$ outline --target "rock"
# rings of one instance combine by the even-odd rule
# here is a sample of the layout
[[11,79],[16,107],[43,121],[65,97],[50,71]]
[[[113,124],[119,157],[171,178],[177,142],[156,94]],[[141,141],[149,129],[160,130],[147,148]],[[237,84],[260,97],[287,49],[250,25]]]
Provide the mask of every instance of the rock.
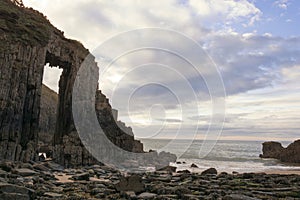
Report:
[[118,191],[134,191],[135,193],[139,193],[144,191],[145,187],[145,186],[142,182],[142,180],[140,176],[138,175],[131,175],[133,176],[126,177],[122,177],[120,181],[115,186]]
[[64,196],[61,194],[56,193],[52,192],[48,192],[44,193],[44,196],[54,198],[59,198]]
[[288,145],[284,150],[280,156],[280,161],[288,163],[300,163],[300,140],[298,140]]
[[296,140],[285,148],[278,142],[267,142],[263,143],[263,154],[260,155],[261,158],[272,158],[280,160],[281,162],[290,163],[300,163],[300,140]]
[[190,167],[193,168],[199,168],[197,165],[193,163]]
[[46,167],[44,163],[37,163],[39,164],[34,164],[33,167],[34,169],[42,171],[49,171],[49,168]]
[[143,199],[152,199],[156,197],[158,195],[153,193],[143,192],[145,193],[140,193],[142,194],[138,195],[138,198]]
[[250,179],[254,177],[256,175],[253,173],[243,173],[242,176],[243,179]]
[[168,166],[164,167],[156,171],[166,171],[172,173],[172,172],[176,172],[176,170],[177,168],[173,166]]
[[59,164],[55,163],[51,161],[50,162],[46,162],[45,166],[50,169],[54,171],[63,171],[64,169],[64,167]]
[[227,195],[222,199],[227,200],[260,200],[260,199],[247,196],[239,194],[230,194],[232,195]]
[[89,173],[82,173],[80,174],[79,174],[72,176],[72,179],[78,181],[89,181]]
[[131,191],[127,191],[126,190],[125,195],[127,198],[128,199],[135,199],[136,197],[136,196],[135,192]]
[[0,194],[0,199],[7,200],[30,200],[30,197],[28,195],[16,193],[4,193]]
[[35,163],[30,164],[32,163],[21,163],[18,168],[26,168],[31,170],[35,170],[34,169],[32,165],[33,164]]
[[38,173],[30,169],[25,168],[21,168],[19,169],[14,169],[12,172],[15,174],[17,174],[24,177],[29,176],[33,176],[37,174]]
[[172,163],[176,162],[177,158],[178,157],[174,154],[167,152],[163,151],[159,153],[159,157],[160,161],[167,162],[168,162],[168,166],[170,163],[170,162],[174,162]]
[[192,173],[188,170],[182,170],[178,171],[178,173],[188,174]]
[[1,169],[0,170],[0,177],[5,178],[6,178],[8,173],[5,171]]
[[45,85],[43,83],[41,91],[41,103],[39,123],[39,131],[38,135],[40,144],[38,148],[39,148],[38,152],[40,153],[44,153],[48,154],[47,157],[52,156],[48,153],[52,150],[48,147],[53,145],[51,144],[52,140],[55,133],[57,116],[57,109],[59,101],[59,98],[57,93]]
[[0,169],[1,169],[7,172],[10,172],[14,167],[13,163],[8,161],[3,161],[1,162],[0,163]]
[[201,175],[217,175],[217,170],[214,168],[210,168],[206,170],[201,173]]
[[0,183],[0,199],[14,199],[18,200],[20,199],[25,200],[33,199],[35,195],[33,190],[28,189],[24,187],[19,186],[6,183]]
[[263,150],[262,148],[263,154],[259,157],[264,158],[271,158],[280,159],[280,157],[281,153],[284,149],[281,144],[282,143],[276,142],[264,142],[263,145]]

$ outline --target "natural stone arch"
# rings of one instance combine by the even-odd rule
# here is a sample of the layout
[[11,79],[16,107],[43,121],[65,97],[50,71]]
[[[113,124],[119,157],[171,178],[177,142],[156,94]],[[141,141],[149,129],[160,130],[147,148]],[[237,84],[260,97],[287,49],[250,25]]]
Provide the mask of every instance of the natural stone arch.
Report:
[[[59,101],[56,128],[56,132],[54,136],[53,147],[54,159],[59,163],[66,166],[84,165],[96,163],[96,161],[89,153],[83,145],[79,137],[73,122],[72,111],[72,92],[77,73],[81,65],[89,53],[79,42],[72,40],[66,39],[61,31],[52,26],[48,20],[41,14],[31,9],[23,8],[18,7],[9,0],[3,0],[0,10],[5,23],[0,32],[1,45],[0,48],[0,160],[26,161],[33,160],[37,160],[38,153],[37,148],[39,124],[40,105],[43,73],[45,64],[48,63],[52,66],[58,66],[63,69],[59,84]],[[111,108],[106,97],[99,91],[95,91],[95,95],[98,95],[99,104],[96,103],[96,110],[100,122],[109,123],[107,131],[108,137],[117,145],[129,151],[143,152],[143,146],[139,141],[135,141],[133,135],[128,135],[121,130],[116,124],[113,119]],[[90,78],[93,83],[98,84],[98,67],[93,56],[89,56],[90,65],[89,69],[94,76]],[[97,106],[103,103],[107,106],[103,109]],[[34,29],[28,29],[28,21],[31,21],[30,27]]]

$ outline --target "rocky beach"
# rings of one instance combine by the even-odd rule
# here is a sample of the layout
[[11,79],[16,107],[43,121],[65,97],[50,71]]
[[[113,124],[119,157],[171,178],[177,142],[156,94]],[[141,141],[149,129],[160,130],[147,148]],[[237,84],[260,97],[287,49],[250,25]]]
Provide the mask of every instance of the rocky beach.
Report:
[[50,161],[44,161],[46,162],[26,163],[0,162],[0,199],[16,199],[20,200],[39,199],[67,199],[71,200],[96,199],[221,199],[236,200],[281,199],[300,199],[300,174],[276,174],[256,173],[232,174],[217,172],[213,169],[209,169],[199,174],[182,171],[174,172],[174,168],[170,167],[159,171],[135,174],[125,174],[112,168],[105,166],[94,165],[77,169],[65,169],[61,166]]
[[97,199],[185,199],[212,199],[238,200],[281,199],[300,199],[300,175],[292,174],[246,173],[241,174],[235,173],[231,174],[219,172],[213,169],[209,169],[201,173],[191,173],[187,170],[174,172],[175,168],[169,167],[159,171],[133,174],[126,174],[109,167],[97,165],[75,169],[65,169],[61,166],[50,161],[44,161],[46,162],[26,163],[0,162],[0,199],[14,199],[19,200],[42,199],[88,200]]

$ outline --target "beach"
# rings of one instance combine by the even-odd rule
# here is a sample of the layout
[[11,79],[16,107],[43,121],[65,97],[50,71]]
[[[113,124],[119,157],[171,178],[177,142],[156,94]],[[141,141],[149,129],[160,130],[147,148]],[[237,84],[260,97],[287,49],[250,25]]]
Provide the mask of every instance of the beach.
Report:
[[106,166],[98,165],[88,166],[75,169],[70,168],[66,169],[50,161],[31,163],[22,163],[0,162],[0,199],[48,199],[74,200],[118,199],[187,199],[195,200],[198,199],[223,199],[228,200],[232,199],[241,200],[247,199],[251,200],[268,199],[300,199],[300,178],[299,171],[269,171],[266,173],[233,173],[220,172],[213,168],[208,169],[199,173],[192,173],[188,170],[176,171],[174,167],[168,167],[158,171],[138,173],[125,173]]

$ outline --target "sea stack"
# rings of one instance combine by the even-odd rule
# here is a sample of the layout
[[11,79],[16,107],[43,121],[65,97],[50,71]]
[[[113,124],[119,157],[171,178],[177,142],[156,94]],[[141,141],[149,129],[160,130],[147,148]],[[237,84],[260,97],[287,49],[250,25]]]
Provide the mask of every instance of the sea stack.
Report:
[[300,163],[300,140],[296,140],[285,148],[283,147],[282,147],[281,143],[277,142],[267,142],[263,143],[263,154],[259,156],[262,158],[272,158],[280,160],[281,162],[290,163]]

